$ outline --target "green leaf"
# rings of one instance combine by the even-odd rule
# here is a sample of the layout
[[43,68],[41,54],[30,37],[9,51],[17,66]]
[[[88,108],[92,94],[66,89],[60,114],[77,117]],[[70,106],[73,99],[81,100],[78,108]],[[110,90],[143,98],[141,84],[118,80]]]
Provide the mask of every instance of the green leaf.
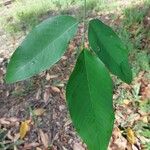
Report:
[[70,77],[69,81],[68,82],[66,92],[66,96],[71,117],[73,121],[73,123],[77,131],[80,135],[81,137],[87,145],[89,150],[106,150],[112,133],[112,131],[114,120],[114,114],[112,102],[112,81],[108,72],[104,65],[100,60],[100,59],[87,50],[85,49],[80,54],[78,59],[74,70]]
[[111,72],[116,75],[122,80],[127,83],[130,83],[132,80],[132,74],[128,61],[128,52],[124,44],[112,29],[108,26],[103,23],[99,20],[97,19],[93,19],[95,20],[91,20],[89,24],[89,31],[88,33],[89,43],[91,47],[102,61]]
[[77,30],[78,22],[73,17],[69,16],[57,16],[48,19],[40,24],[34,28],[32,32],[27,36],[21,45],[17,48],[12,57],[9,64],[7,69],[6,80],[7,83],[10,83],[22,80],[30,77],[43,71],[47,69],[57,62],[61,57],[64,53],[70,40],[72,39],[75,34]]

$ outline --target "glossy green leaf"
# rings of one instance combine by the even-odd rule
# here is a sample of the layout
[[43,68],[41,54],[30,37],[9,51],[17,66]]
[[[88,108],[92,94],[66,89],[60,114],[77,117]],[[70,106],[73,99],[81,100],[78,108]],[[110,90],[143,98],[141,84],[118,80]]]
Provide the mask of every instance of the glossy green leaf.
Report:
[[57,62],[61,57],[64,53],[70,40],[72,39],[75,34],[77,30],[78,22],[73,17],[69,16],[57,16],[46,20],[34,28],[32,32],[27,36],[21,45],[17,48],[12,57],[9,64],[7,69],[6,80],[7,83],[10,83],[22,80],[30,77],[42,71],[47,69]]
[[89,31],[88,33],[89,43],[91,47],[102,61],[108,68],[112,73],[116,75],[122,80],[127,83],[130,83],[132,80],[132,74],[128,61],[128,53],[126,48],[124,44],[112,29],[108,26],[103,23],[99,20],[97,19],[93,19],[95,20],[91,20],[89,24]]
[[87,145],[89,150],[106,150],[112,133],[112,131],[114,120],[114,115],[112,101],[112,81],[108,72],[104,65],[100,60],[100,59],[87,50],[83,50],[79,56],[74,70],[70,77],[69,81],[68,82],[66,92],[66,96],[71,117],[73,121],[73,123],[77,131],[81,137]]

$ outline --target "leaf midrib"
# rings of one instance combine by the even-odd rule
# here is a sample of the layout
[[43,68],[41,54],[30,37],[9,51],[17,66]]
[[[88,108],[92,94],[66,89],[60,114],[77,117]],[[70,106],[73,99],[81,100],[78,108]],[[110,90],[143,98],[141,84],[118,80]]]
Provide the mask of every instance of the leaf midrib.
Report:
[[[84,53],[85,76],[86,75],[86,79],[87,79],[87,87],[89,92],[88,93],[89,93],[89,99],[91,103],[92,111],[93,111],[94,117],[93,117],[94,118],[95,126],[97,128],[97,130],[99,130],[97,126],[97,122],[98,122],[97,119],[96,115],[95,115],[96,113],[95,113],[95,110],[91,100],[92,101],[91,98],[92,96],[91,96],[92,95],[90,91],[90,85],[88,83],[91,83],[89,82],[89,77],[88,77],[87,67],[86,67],[87,65],[86,65],[86,57]],[[84,52],[85,53],[85,52]]]

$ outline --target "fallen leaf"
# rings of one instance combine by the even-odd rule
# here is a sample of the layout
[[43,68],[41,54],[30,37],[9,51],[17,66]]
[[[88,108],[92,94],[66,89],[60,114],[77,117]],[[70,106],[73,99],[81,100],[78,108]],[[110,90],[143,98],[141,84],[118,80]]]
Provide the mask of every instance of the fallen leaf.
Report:
[[62,56],[61,59],[63,60],[67,60],[67,56]]
[[18,150],[17,146],[15,145],[14,144],[14,149],[12,150]]
[[48,100],[50,96],[50,92],[49,89],[45,89],[45,91],[43,97],[45,103],[47,103]]
[[127,145],[127,140],[122,136],[122,132],[121,129],[120,129],[116,126],[115,128],[114,126],[113,134],[109,144],[108,150],[125,150]]
[[48,140],[49,142],[48,135],[45,133],[44,133],[40,128],[39,132],[41,140],[45,148],[48,148],[49,144],[49,143]]
[[19,130],[20,136],[20,138],[23,139],[26,135],[30,128],[29,125],[29,120],[27,120],[22,122],[21,121],[20,132]]
[[19,133],[15,134],[12,135],[11,131],[9,130],[7,134],[7,138],[14,142],[15,142],[20,138],[20,134]]
[[13,141],[14,137],[11,135],[11,131],[9,130],[7,134],[7,137],[11,140]]
[[65,123],[64,127],[68,126],[72,123],[71,119],[67,119]]
[[64,105],[60,105],[59,108],[60,111],[62,111],[67,107]]
[[22,150],[30,149],[31,150],[36,147],[40,145],[40,144],[36,142],[31,142],[33,143],[26,144],[24,145],[24,149]]
[[147,85],[147,86],[143,88],[143,90],[141,94],[144,100],[145,99],[150,99],[150,84]]
[[48,82],[51,78],[50,74],[48,72],[46,75],[46,79]]
[[36,116],[40,116],[43,115],[44,111],[45,113],[45,109],[41,108],[37,108],[39,109],[35,109],[33,112]]
[[65,100],[65,94],[64,93],[60,93],[60,96],[62,100]]
[[36,94],[36,99],[37,101],[40,97],[41,93],[41,89],[38,89],[37,93]]
[[20,138],[20,134],[18,133],[14,135],[14,142],[15,142]]
[[117,127],[115,127],[113,131],[113,137],[115,141],[116,139],[121,137],[121,132],[119,128]]
[[128,142],[127,145],[126,149],[129,150],[133,150],[132,147],[133,144],[132,144]]
[[144,123],[148,123],[148,117],[147,116],[143,116],[142,120]]
[[128,105],[130,102],[130,100],[126,99],[122,101],[124,102],[123,103],[126,105]]
[[60,83],[56,85],[58,86],[56,87],[64,87],[64,83]]
[[50,78],[53,79],[58,77],[58,75],[50,75]]
[[60,93],[60,89],[57,87],[53,87],[55,86],[51,87],[52,90],[57,93]]
[[41,148],[37,147],[36,146],[36,150],[43,150]]
[[85,150],[85,149],[81,144],[77,143],[76,142],[73,146],[73,150]]
[[62,146],[63,150],[68,150],[63,146]]
[[7,125],[11,124],[10,123],[10,121],[9,121],[5,118],[0,118],[0,124]]
[[127,131],[127,140],[128,140],[130,144],[135,144],[136,142],[134,131],[130,128],[128,126]]
[[9,119],[10,122],[15,122],[19,121],[19,119],[14,117],[12,117],[10,118]]

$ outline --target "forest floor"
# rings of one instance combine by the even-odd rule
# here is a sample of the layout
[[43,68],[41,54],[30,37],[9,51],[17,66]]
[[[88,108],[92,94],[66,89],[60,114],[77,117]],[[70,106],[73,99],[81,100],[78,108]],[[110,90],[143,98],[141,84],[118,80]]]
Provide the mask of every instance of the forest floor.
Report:
[[[65,87],[70,74],[76,60],[78,50],[80,46],[83,30],[82,22],[79,28],[78,32],[74,40],[69,45],[68,50],[62,58],[53,68],[25,81],[20,82],[13,84],[6,84],[4,80],[7,65],[10,57],[19,44],[22,42],[26,35],[36,24],[49,17],[57,14],[62,5],[58,3],[55,11],[47,5],[35,7],[36,11],[25,7],[18,7],[24,4],[11,0],[10,0],[0,2],[0,87],[0,149],[5,150],[73,150],[86,150],[86,147],[73,128],[68,112],[65,99]],[[88,6],[88,19],[93,18],[99,18],[114,29],[127,46],[127,48],[130,52],[129,58],[132,68],[134,79],[130,86],[113,77],[114,83],[114,93],[113,100],[115,112],[115,123],[113,132],[109,146],[109,150],[150,150],[150,1],[138,0],[125,1],[119,0],[113,1],[115,5],[104,5],[100,8],[91,0]],[[79,12],[79,7],[72,5],[75,7],[70,8],[63,6],[60,13],[63,14],[65,13],[74,15],[80,20],[82,20],[81,12]],[[25,134],[21,139],[20,134],[23,131]]]

